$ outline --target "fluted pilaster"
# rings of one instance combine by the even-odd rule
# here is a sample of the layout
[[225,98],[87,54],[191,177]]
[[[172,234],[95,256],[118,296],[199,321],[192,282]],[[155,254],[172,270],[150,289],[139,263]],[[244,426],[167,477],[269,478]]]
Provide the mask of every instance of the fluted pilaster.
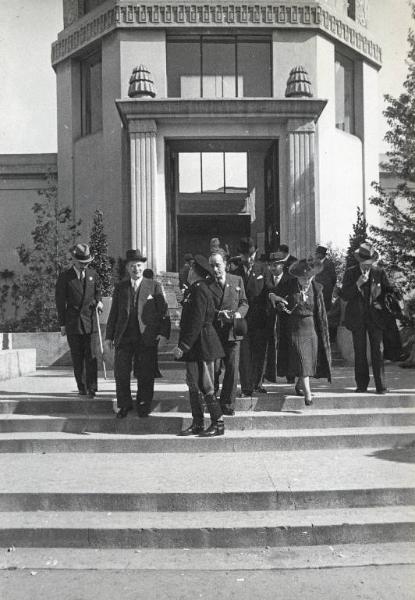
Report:
[[157,129],[155,120],[138,120],[129,121],[131,174],[131,247],[142,250],[148,259],[148,266],[155,270],[157,269],[156,261],[155,242],[156,234],[155,230],[156,194],[156,133]]
[[315,179],[315,127],[314,122],[306,122],[300,119],[290,119],[287,124],[289,155],[288,212],[290,250],[299,257],[305,257],[315,246],[317,237]]

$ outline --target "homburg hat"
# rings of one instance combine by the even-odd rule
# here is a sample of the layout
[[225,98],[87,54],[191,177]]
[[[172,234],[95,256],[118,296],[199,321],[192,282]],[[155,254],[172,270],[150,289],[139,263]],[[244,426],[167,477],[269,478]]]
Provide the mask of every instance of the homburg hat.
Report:
[[84,243],[79,243],[71,248],[70,252],[73,259],[81,263],[87,264],[91,262],[94,258],[91,254],[89,245]]
[[379,259],[379,255],[370,244],[366,243],[362,243],[359,247],[354,253],[354,256],[359,263],[367,264],[371,264]]
[[143,262],[143,263],[147,261],[147,258],[142,254],[140,250],[132,249],[126,251],[126,262]]

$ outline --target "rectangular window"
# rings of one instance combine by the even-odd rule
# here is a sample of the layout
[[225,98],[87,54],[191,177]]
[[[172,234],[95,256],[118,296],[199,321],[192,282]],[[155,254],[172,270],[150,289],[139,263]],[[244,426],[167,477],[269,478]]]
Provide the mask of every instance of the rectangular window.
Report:
[[272,92],[271,57],[271,43],[269,37],[249,36],[203,36],[170,37],[167,42],[167,69],[168,97],[197,98],[270,97]]
[[247,153],[241,152],[188,152],[179,152],[178,159],[179,193],[246,193],[247,189]]
[[354,63],[352,59],[336,52],[335,63],[335,117],[336,127],[349,133],[354,133],[355,129],[354,86]]
[[102,66],[101,53],[98,52],[81,61],[81,91],[82,135],[87,135],[102,130]]
[[348,0],[347,11],[347,13],[348,17],[354,20],[356,19],[356,0]]

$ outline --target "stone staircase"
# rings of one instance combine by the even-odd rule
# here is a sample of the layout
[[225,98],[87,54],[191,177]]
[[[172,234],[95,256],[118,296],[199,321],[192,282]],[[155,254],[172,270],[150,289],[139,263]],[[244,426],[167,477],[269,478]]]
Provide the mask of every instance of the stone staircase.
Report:
[[[283,383],[268,385],[268,395],[238,399],[235,417],[226,417],[226,436],[212,439],[177,437],[177,433],[191,421],[182,366],[168,367],[168,354],[162,361],[163,378],[157,380],[154,411],[147,420],[131,415],[125,420],[116,420],[112,411],[114,381],[103,382],[99,396],[95,400],[80,399],[75,393],[71,371],[46,371],[5,385],[0,395],[0,460],[3,483],[0,493],[0,546],[21,548],[134,549],[218,549],[297,548],[372,545],[381,556],[383,545],[399,549],[389,560],[399,562],[400,549],[415,541],[415,395],[411,374],[389,366],[388,378],[392,392],[387,395],[364,394],[354,395],[351,368],[336,366],[334,384],[316,381],[314,406],[306,409],[301,398],[291,395],[291,387]],[[373,561],[373,556],[365,552],[366,560]]]

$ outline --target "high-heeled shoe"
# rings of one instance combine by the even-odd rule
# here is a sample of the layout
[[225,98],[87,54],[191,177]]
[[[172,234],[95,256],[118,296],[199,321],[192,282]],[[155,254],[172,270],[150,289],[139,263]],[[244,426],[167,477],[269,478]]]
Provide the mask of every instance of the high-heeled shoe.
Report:
[[304,396],[304,393],[298,383],[295,386],[295,392],[297,396]]
[[306,406],[309,406],[313,404],[312,395],[306,396],[308,395],[305,395],[304,400]]

